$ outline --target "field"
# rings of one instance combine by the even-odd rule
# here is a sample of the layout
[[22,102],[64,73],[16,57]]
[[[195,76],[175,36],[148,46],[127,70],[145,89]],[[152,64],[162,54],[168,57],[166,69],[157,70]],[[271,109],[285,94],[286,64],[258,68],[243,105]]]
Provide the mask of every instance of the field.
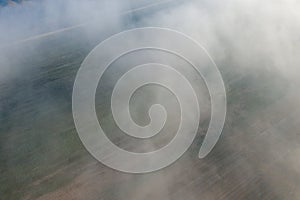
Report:
[[[72,88],[76,73],[87,54],[101,41],[120,30],[107,26],[105,33],[98,30],[87,40],[81,27],[35,40],[25,42],[1,49],[1,60],[8,59],[12,67],[7,72],[8,78],[0,81],[0,199],[6,200],[21,199],[27,200],[78,199],[92,200],[97,199],[113,200],[154,199],[174,200],[225,199],[288,199],[286,200],[299,199],[300,173],[299,148],[300,138],[298,125],[300,121],[299,95],[295,94],[296,86],[275,70],[270,70],[264,62],[259,68],[247,68],[247,70],[238,70],[238,64],[228,57],[216,57],[215,61],[219,65],[225,84],[227,95],[227,116],[222,136],[212,152],[205,159],[198,159],[197,155],[207,127],[209,116],[204,114],[200,121],[201,126],[193,144],[185,154],[176,162],[168,167],[153,173],[137,175],[123,173],[110,169],[94,159],[85,149],[77,135],[72,116]],[[112,81],[108,78],[102,81],[102,91],[98,92],[96,106],[100,120],[108,130],[114,129],[107,100],[110,94]],[[135,13],[125,16],[124,21],[130,21],[122,30],[144,25],[143,17],[162,10],[161,9]],[[109,136],[111,140],[130,149],[134,142],[116,134]],[[111,70],[106,76],[120,76],[117,71]],[[159,146],[166,138],[164,140],[156,139],[155,144]],[[26,53],[18,54],[10,54],[18,51]],[[144,142],[142,147],[149,148]],[[17,73],[12,72],[17,69]]]

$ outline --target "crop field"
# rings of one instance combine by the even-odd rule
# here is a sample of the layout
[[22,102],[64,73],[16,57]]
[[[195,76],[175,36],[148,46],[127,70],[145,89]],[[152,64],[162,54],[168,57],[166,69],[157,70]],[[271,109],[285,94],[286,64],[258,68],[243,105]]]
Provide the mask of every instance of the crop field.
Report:
[[[146,200],[151,199],[176,200],[245,199],[296,200],[300,198],[300,165],[299,156],[300,134],[298,126],[300,122],[300,96],[295,93],[298,87],[278,70],[268,68],[271,63],[253,60],[246,65],[261,65],[255,68],[239,69],[239,65],[229,53],[224,56],[217,56],[212,53],[224,79],[227,96],[227,114],[224,128],[220,139],[211,153],[203,159],[198,159],[198,153],[208,126],[210,106],[208,93],[202,78],[195,78],[195,83],[201,91],[203,111],[198,132],[193,144],[183,156],[170,166],[156,172],[136,175],[119,172],[109,168],[94,159],[83,146],[76,131],[72,114],[72,91],[76,73],[85,57],[100,42],[112,35],[126,29],[151,25],[144,19],[165,12],[172,12],[178,4],[174,4],[126,14],[122,19],[124,26],[116,28],[107,24],[105,30],[96,28],[87,39],[85,29],[81,27],[0,48],[0,66],[9,63],[9,68],[0,80],[0,199],[7,200],[21,199],[28,200],[65,200],[76,199],[94,200],[98,199],[109,200]],[[159,147],[169,141],[172,135],[158,135],[149,142],[143,141],[136,147],[137,140],[123,136],[112,120],[109,98],[114,84],[126,69],[120,61],[111,66],[99,84],[96,96],[96,109],[100,123],[112,134],[107,136],[122,148],[138,151],[144,151]],[[132,108],[148,107],[154,102],[162,102],[173,95],[162,88],[145,88],[132,98]],[[145,51],[122,59],[124,63],[156,52]],[[144,112],[133,111],[133,118],[145,124],[148,119]],[[174,113],[175,118],[178,114],[171,105],[167,110]],[[182,70],[189,74],[188,66],[183,66]],[[158,94],[165,93],[159,98],[153,98]],[[177,105],[176,101],[170,100],[171,104]],[[97,26],[92,23],[85,26]],[[163,59],[169,55],[162,55]]]

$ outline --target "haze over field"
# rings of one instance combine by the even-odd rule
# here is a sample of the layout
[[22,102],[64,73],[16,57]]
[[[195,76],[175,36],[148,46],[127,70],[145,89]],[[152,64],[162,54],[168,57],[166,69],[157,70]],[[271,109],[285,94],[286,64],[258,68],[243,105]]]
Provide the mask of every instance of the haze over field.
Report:
[[[45,0],[25,2],[19,5],[0,7],[0,197],[7,199],[148,199],[209,199],[300,199],[300,162],[299,158],[300,146],[300,133],[298,125],[300,121],[299,69],[300,63],[300,2],[296,0],[261,1],[255,0],[222,0],[180,1],[96,0],[74,1]],[[181,70],[195,80],[193,85],[199,92],[201,115],[200,127],[195,141],[187,153],[171,166],[152,174],[136,175],[125,174],[110,169],[93,159],[84,148],[79,139],[73,123],[71,104],[72,88],[76,73],[87,54],[100,42],[112,35],[126,29],[147,26],[164,27],[180,31],[192,37],[204,46],[213,58],[222,73],[227,93],[228,111],[222,136],[215,148],[207,158],[199,160],[197,155],[207,128],[210,110],[209,97],[203,80],[197,77],[191,69],[183,64]],[[160,102],[165,105],[171,120],[160,136],[150,141],[139,141],[124,137],[113,121],[109,103],[112,88],[116,81],[132,63],[138,63],[147,60],[159,60],[171,63],[180,63],[179,59],[163,53],[149,50],[131,54],[119,60],[111,66],[99,84],[96,97],[96,106],[99,120],[112,134],[107,136],[122,148],[137,151],[146,151],[159,148],[174,136],[167,131],[176,129],[178,122],[178,104],[171,93],[161,88],[145,87],[135,93],[132,99],[132,118],[142,125],[148,122],[147,109],[154,103]]]
[[[224,1],[187,1],[174,7],[150,16],[146,16],[141,19],[143,25],[168,27],[187,32],[191,36],[201,42],[209,49],[211,53],[217,53],[221,56],[229,52],[240,63],[240,67],[251,65],[251,67],[260,67],[260,64],[255,65],[247,63],[254,60],[272,63],[268,66],[279,68],[287,73],[292,74],[299,64],[299,44],[298,46],[300,26],[299,2],[295,0],[281,1],[263,1],[265,2],[245,0],[241,2],[232,0]],[[131,9],[159,3],[159,1],[126,1],[112,0],[114,1],[100,1],[92,0],[75,2],[70,0],[64,1],[53,0],[55,1],[45,0],[44,1],[26,2],[17,6],[10,6],[2,8],[0,14],[0,43],[4,45],[44,33],[76,25],[90,23],[93,25],[81,27],[87,32],[87,35],[94,33],[95,29],[100,29],[102,34],[105,34],[105,25],[108,24],[119,29],[123,29],[129,24],[134,25],[135,21],[124,20],[124,15],[121,14]]]

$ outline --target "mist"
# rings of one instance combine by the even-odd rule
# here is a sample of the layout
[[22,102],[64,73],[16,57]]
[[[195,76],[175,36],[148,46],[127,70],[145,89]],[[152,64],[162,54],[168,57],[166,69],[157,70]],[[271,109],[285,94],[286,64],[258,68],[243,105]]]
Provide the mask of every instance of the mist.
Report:
[[[148,9],[138,9],[161,1],[86,0],[82,1],[36,0],[38,1],[25,1],[19,5],[0,8],[0,103],[1,119],[0,132],[1,151],[1,174],[8,175],[1,182],[0,193],[9,199],[96,199],[100,196],[106,199],[187,199],[221,199],[228,193],[233,192],[229,199],[299,199],[300,171],[299,150],[300,97],[299,93],[300,57],[300,2],[296,0],[269,0],[265,1],[251,0],[229,0],[171,1],[163,5]],[[153,174],[137,175],[123,174],[107,168],[91,158],[81,144],[74,128],[71,111],[71,100],[72,88],[76,73],[86,55],[100,42],[114,34],[127,29],[148,26],[171,28],[192,37],[205,47],[214,60],[220,70],[224,80],[228,101],[227,116],[222,136],[212,153],[206,159],[198,160],[197,154],[206,131],[209,118],[209,98],[202,79],[195,81],[194,86],[203,93],[197,94],[201,101],[201,126],[195,142],[184,156],[171,166]],[[106,130],[114,130],[115,135],[107,135],[114,142],[127,150],[146,151],[156,149],[169,141],[171,134],[135,145],[137,141],[124,138],[111,119],[110,109],[107,105],[111,90],[116,80],[109,76],[120,76],[126,68],[122,61],[128,64],[139,62],[146,56],[157,59],[155,52],[146,52],[133,55],[114,64],[101,83],[107,83],[98,88],[97,100],[100,122],[106,124]],[[178,117],[178,102],[167,100],[171,94],[161,89],[145,88],[144,92],[139,90],[131,102],[137,105],[133,110],[133,118],[143,124],[148,123],[147,108],[154,103],[169,103],[167,107],[173,117]],[[172,116],[165,133],[176,128],[177,118],[172,122]],[[184,72],[194,78],[193,70],[183,68]],[[158,59],[169,59],[168,55],[162,54]],[[179,61],[171,58],[170,65]],[[133,9],[137,12],[127,12]]]

